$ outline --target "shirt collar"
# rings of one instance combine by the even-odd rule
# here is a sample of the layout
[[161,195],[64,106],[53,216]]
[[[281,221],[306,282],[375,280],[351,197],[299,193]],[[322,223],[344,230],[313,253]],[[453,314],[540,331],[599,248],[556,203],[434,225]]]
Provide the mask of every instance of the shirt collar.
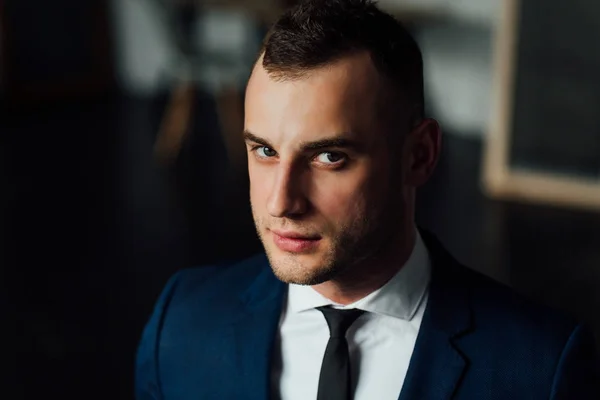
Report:
[[298,313],[319,307],[329,305],[342,309],[358,308],[365,311],[389,316],[407,320],[411,320],[427,290],[431,273],[431,267],[429,255],[420,235],[417,230],[415,245],[410,257],[405,264],[385,285],[361,299],[351,304],[344,306],[335,303],[321,295],[311,287],[293,284],[289,285],[287,310],[291,313]]

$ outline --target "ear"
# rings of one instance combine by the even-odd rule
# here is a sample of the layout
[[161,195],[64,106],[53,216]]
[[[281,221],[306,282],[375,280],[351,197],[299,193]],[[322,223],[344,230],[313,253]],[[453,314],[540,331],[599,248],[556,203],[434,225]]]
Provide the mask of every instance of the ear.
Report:
[[410,132],[406,139],[405,145],[407,165],[405,165],[405,183],[410,186],[417,187],[426,183],[432,174],[438,161],[441,148],[441,131],[437,120],[426,118]]

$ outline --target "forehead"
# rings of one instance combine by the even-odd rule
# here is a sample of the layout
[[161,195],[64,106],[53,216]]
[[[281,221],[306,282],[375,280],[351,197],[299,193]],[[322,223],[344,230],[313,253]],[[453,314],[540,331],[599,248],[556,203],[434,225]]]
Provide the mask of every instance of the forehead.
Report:
[[245,129],[274,143],[281,145],[304,141],[317,140],[343,132],[357,136],[372,137],[380,125],[377,111],[379,94],[382,88],[382,81],[367,52],[346,57],[330,65],[307,72],[304,76],[289,79],[273,77],[262,67],[262,59],[258,61],[251,76],[246,93],[245,110]]

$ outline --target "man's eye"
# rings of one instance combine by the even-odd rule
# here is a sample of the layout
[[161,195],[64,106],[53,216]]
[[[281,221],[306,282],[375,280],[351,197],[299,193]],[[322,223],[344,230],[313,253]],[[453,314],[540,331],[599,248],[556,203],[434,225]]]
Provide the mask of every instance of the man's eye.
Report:
[[277,154],[274,150],[269,148],[265,146],[260,146],[256,148],[255,149],[255,150],[259,157],[264,158],[268,158],[273,157]]
[[338,163],[342,161],[346,158],[344,154],[335,152],[324,152],[319,154],[316,158],[317,161],[324,164],[334,164]]

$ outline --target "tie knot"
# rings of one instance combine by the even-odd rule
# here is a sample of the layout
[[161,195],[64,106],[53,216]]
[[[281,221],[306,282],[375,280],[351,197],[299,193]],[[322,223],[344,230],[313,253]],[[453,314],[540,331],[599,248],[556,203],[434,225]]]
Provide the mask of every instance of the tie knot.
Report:
[[342,310],[340,309],[335,309],[329,306],[325,306],[316,308],[323,313],[330,331],[330,335],[332,338],[345,337],[347,330],[364,312],[363,310],[355,309]]

